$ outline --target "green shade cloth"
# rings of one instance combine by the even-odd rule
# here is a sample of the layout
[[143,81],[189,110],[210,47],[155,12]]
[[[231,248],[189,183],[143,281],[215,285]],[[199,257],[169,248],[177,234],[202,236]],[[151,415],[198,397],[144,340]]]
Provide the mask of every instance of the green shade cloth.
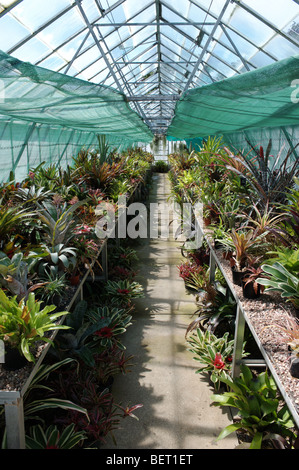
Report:
[[299,95],[299,56],[294,56],[268,66],[209,85],[187,91],[176,104],[175,116],[168,130],[167,138],[184,140],[220,134],[224,135],[234,132],[256,128],[290,126],[299,125],[299,105],[298,101]]
[[126,100],[125,96],[112,88],[94,84],[23,62],[0,51],[0,85],[1,89],[0,104],[0,114],[15,119],[36,123],[56,125],[83,131],[120,136],[124,136],[127,141],[133,142],[152,142],[153,135],[137,113],[132,110]]

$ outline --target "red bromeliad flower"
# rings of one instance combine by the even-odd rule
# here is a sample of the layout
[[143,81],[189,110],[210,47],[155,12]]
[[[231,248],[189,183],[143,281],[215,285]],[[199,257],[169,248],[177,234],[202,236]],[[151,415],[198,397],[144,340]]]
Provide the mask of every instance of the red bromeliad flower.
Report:
[[117,292],[123,295],[127,295],[130,294],[130,290],[128,289],[123,289],[119,288],[118,287]]
[[113,335],[113,329],[108,327],[104,327],[102,328],[96,332],[95,331],[95,335],[105,338],[111,338]]
[[216,353],[215,359],[213,363],[213,364],[216,369],[224,369],[225,367],[225,362],[224,362],[220,353]]

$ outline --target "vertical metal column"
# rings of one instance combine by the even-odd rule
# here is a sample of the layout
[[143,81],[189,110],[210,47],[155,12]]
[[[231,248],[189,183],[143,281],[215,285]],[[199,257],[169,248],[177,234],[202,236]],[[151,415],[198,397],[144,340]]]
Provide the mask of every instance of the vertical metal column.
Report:
[[102,264],[104,280],[107,281],[108,279],[108,251],[107,247],[108,243],[108,239],[107,238],[104,242],[103,248],[101,253],[102,257]]
[[6,428],[7,446],[8,449],[25,449],[25,435],[24,420],[23,399],[19,392],[2,392],[5,393],[9,393],[9,400],[5,401],[4,399]]
[[240,368],[242,357],[244,339],[245,323],[245,319],[241,308],[238,302],[237,307],[235,327],[234,349],[232,367],[232,377],[234,378],[239,376],[240,372]]

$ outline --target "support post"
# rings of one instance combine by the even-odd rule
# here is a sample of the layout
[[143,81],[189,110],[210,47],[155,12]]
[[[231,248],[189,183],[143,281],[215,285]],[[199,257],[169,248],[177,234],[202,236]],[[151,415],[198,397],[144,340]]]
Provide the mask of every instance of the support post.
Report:
[[5,403],[5,419],[6,423],[7,445],[7,449],[25,449],[25,436],[24,421],[23,398],[20,396],[15,399],[16,400],[11,402]]
[[240,376],[240,368],[242,357],[243,345],[244,341],[245,323],[245,319],[241,308],[238,302],[237,308],[235,328],[234,351],[233,355],[232,370],[232,377],[234,378]]
[[209,269],[209,278],[210,282],[214,282],[215,280],[216,260],[215,262],[215,258],[214,255],[211,250],[210,252]]
[[108,278],[108,252],[107,248],[108,240],[106,240],[105,242],[104,240],[104,245],[101,253],[102,255],[102,262],[103,274],[105,282],[107,282]]

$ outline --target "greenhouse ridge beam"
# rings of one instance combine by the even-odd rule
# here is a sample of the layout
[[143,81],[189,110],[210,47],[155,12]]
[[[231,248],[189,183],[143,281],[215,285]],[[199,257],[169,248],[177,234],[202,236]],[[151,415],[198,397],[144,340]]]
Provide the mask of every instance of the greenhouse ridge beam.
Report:
[[174,95],[146,95],[132,96],[126,97],[127,101],[172,101],[176,101],[180,99],[180,95],[176,94],[172,94]]
[[[89,30],[89,31],[93,38],[112,76],[119,90],[124,95],[124,91],[114,71],[112,66],[109,61],[94,31],[93,27],[89,21],[81,4],[81,0],[75,0],[76,3],[85,22]],[[141,108],[137,105],[138,106],[135,105],[138,112],[139,112],[141,116],[148,125],[150,124],[146,121],[146,118]],[[104,39],[100,32],[101,31],[98,31],[103,42]],[[109,52],[109,49],[104,40],[104,43],[108,50]],[[127,89],[130,93],[130,87],[127,87]],[[126,83],[124,80],[124,85],[126,85]],[[113,56],[112,59],[113,61]]]

